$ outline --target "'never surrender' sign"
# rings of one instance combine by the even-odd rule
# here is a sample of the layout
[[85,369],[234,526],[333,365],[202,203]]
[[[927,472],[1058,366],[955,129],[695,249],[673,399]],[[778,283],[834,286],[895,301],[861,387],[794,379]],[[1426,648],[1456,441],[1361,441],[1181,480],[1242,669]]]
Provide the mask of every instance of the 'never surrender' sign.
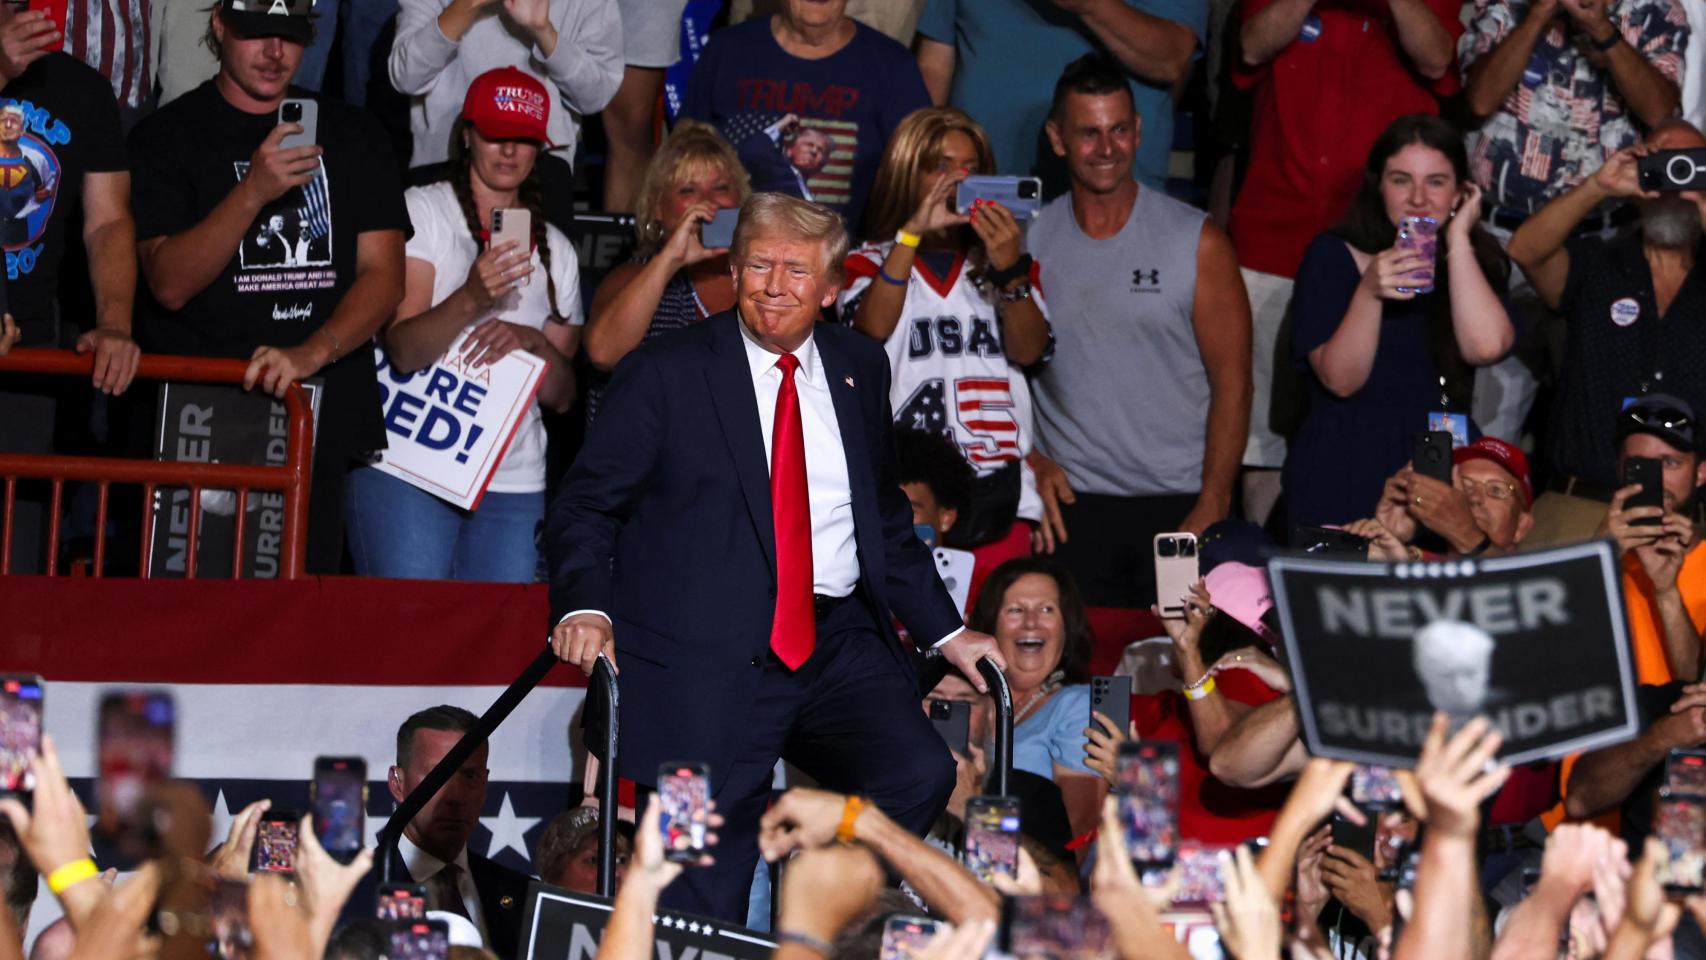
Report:
[[[518,960],[595,960],[612,908],[612,900],[562,889],[535,881],[530,886],[523,921],[523,946]],[[710,918],[661,912],[653,914],[654,943],[652,960],[768,960],[776,944],[764,934]]]
[[409,375],[393,367],[382,345],[376,342],[375,351],[388,447],[375,467],[464,509],[475,510],[512,437],[533,404],[545,369],[545,361],[518,348],[493,364],[475,367],[461,354],[467,332],[462,333],[435,364]]
[[1607,540],[1493,559],[1390,564],[1278,556],[1269,565],[1274,599],[1280,614],[1306,744],[1312,754],[1396,767],[1413,766],[1435,709],[1447,711],[1456,723],[1483,714],[1505,735],[1500,757],[1514,764],[1553,757],[1631,738],[1639,731],[1634,698],[1634,677],[1615,551]]

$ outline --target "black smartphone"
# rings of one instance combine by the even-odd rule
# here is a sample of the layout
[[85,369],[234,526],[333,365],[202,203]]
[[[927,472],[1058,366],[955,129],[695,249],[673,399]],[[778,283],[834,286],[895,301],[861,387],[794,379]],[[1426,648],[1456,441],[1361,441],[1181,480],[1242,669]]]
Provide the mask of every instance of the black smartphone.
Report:
[[[1624,509],[1636,507],[1663,507],[1663,463],[1655,458],[1630,456],[1622,460],[1622,486],[1640,485],[1641,489],[1624,500]],[[1662,523],[1662,517],[1645,517],[1631,521],[1632,525],[1657,525]]]
[[666,858],[676,862],[695,863],[707,852],[707,841],[710,791],[708,766],[701,763],[672,762],[660,765],[657,783],[657,801],[662,804],[660,822]]
[[1173,741],[1126,741],[1121,744],[1116,760],[1115,788],[1127,852],[1139,869],[1156,869],[1172,865],[1177,843],[1179,744]]
[[389,947],[385,955],[388,960],[447,960],[450,947],[448,924],[443,920],[421,920],[399,922],[390,932]]
[[738,221],[739,208],[719,208],[709,221],[702,223],[700,243],[709,250],[727,248],[731,246]]
[[[1130,706],[1132,693],[1131,678],[1126,676],[1092,676],[1091,689],[1091,713],[1101,713],[1112,721],[1114,731],[1122,737],[1129,735],[1130,721]],[[1087,718],[1090,729],[1101,729],[1101,725],[1092,718]]]
[[1354,804],[1363,810],[1376,811],[1401,809],[1403,805],[1402,793],[1394,770],[1386,767],[1358,763],[1353,769],[1350,782],[1350,795]]
[[1322,555],[1366,558],[1371,539],[1339,529],[1315,526],[1301,526],[1296,528],[1293,545],[1304,552]]
[[1372,863],[1374,862],[1377,833],[1377,825],[1375,819],[1371,817],[1366,825],[1358,825],[1334,812],[1330,820],[1330,827],[1333,845],[1354,851]]
[[351,863],[363,846],[365,835],[365,808],[367,799],[366,762],[362,757],[323,757],[316,757],[310,791],[312,822],[316,837],[322,846],[334,859],[346,864]]
[[1706,890],[1706,798],[1682,796],[1659,796],[1655,801],[1651,833],[1665,845],[1669,855],[1667,864],[1661,866],[1658,878],[1669,893],[1696,893]]
[[250,869],[252,873],[271,873],[290,874],[294,873],[300,818],[300,814],[295,811],[274,808],[263,813],[257,826],[257,834],[252,848]]
[[400,921],[424,919],[426,911],[424,886],[418,884],[406,883],[381,884],[377,889],[376,904],[376,919],[390,921]]
[[941,927],[941,921],[913,916],[891,915],[886,921],[878,960],[917,960]]
[[1020,801],[1015,797],[974,796],[967,801],[965,829],[964,864],[987,884],[996,873],[1014,878],[1017,874],[1021,813]]
[[144,797],[171,775],[175,746],[175,704],[170,694],[163,691],[125,691],[105,693],[98,708],[97,753],[100,780],[97,788],[98,824],[101,833],[114,839],[126,856],[137,857],[150,855],[158,839],[152,826],[142,814]]
[[0,794],[25,797],[33,791],[35,782],[31,766],[33,755],[39,751],[43,726],[43,682],[39,676],[31,675],[0,675]]
[[1088,897],[1061,894],[1004,897],[998,935],[999,950],[1021,960],[1040,957],[1044,960],[1090,960],[1104,956],[1108,948],[1109,930],[1107,920]]
[[930,721],[949,748],[960,756],[969,756],[969,728],[972,703],[965,701],[930,699],[929,704]]
[[1706,797],[1706,750],[1671,749],[1667,755],[1662,790],[1666,795],[1674,795]]
[[1671,192],[1706,188],[1706,148],[1692,148],[1659,150],[1637,159],[1637,168],[1640,185],[1644,191]]
[[254,939],[249,920],[248,897],[250,886],[248,882],[220,876],[215,879],[209,902],[209,916],[212,942],[208,951],[222,960],[245,960],[252,954]]
[[1417,436],[1412,463],[1415,472],[1448,485],[1453,484],[1453,436],[1450,431],[1424,431]]

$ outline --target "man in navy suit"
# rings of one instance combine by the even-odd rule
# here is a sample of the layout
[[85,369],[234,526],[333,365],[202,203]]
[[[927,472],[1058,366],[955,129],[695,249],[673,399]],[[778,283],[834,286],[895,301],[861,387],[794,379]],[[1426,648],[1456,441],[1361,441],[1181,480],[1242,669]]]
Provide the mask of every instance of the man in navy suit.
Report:
[[725,818],[714,867],[688,873],[664,895],[667,907],[742,921],[756,858],[756,833],[779,756],[828,787],[855,796],[846,815],[855,820],[863,797],[920,834],[944,807],[954,783],[954,760],[921,711],[912,660],[891,624],[897,615],[920,650],[935,649],[971,677],[984,655],[1000,661],[992,637],[967,630],[912,525],[910,505],[896,480],[887,359],[880,345],[849,328],[816,324],[821,310],[835,301],[848,240],[840,218],[829,209],[777,193],[755,193],[743,207],[729,258],[737,291],[737,308],[642,346],[618,365],[592,430],[550,509],[552,647],[560,658],[590,671],[599,653],[621,654],[620,774],[653,785],[659,764],[684,760],[710,764],[713,796]]
[[[468,918],[480,929],[486,946],[501,958],[517,957],[529,877],[467,850],[467,842],[477,824],[486,797],[488,744],[482,744],[404,829],[396,848],[392,877],[424,886],[428,909],[449,911]],[[460,707],[439,706],[416,712],[398,730],[396,764],[390,768],[387,781],[391,795],[399,802],[411,792],[476,722],[475,715]]]

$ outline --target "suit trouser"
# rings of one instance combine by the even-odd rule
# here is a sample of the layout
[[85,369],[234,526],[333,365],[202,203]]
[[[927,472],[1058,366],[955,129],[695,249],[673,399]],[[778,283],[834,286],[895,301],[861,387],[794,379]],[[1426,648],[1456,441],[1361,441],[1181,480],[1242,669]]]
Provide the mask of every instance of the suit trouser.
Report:
[[744,924],[755,863],[758,822],[768,805],[775,761],[782,757],[830,790],[867,796],[894,821],[921,836],[945,807],[956,779],[952,756],[925,716],[914,676],[901,666],[863,603],[853,599],[839,604],[818,620],[815,653],[796,671],[790,671],[772,654],[759,659],[755,668],[762,671],[748,715],[738,718],[704,718],[722,724],[739,740],[728,771],[712,771],[717,807],[725,819],[711,867],[690,869],[664,892],[659,903],[668,909],[711,916]]

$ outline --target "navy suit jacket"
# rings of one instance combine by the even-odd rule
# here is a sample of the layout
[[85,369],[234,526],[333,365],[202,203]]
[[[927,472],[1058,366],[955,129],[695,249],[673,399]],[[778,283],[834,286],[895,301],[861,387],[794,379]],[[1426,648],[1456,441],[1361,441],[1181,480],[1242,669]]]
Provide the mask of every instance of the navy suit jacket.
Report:
[[[768,468],[755,390],[737,315],[729,311],[633,350],[617,367],[587,439],[551,506],[548,530],[553,621],[574,610],[600,610],[612,617],[621,687],[619,769],[623,775],[649,785],[660,762],[707,761],[717,782],[734,751],[769,645],[777,578]],[[847,459],[860,574],[856,595],[868,608],[899,669],[911,682],[914,664],[892,628],[891,611],[922,646],[933,643],[962,625],[960,614],[937,574],[932,553],[915,535],[910,506],[896,479],[887,358],[879,343],[849,328],[820,323],[814,331]]]

